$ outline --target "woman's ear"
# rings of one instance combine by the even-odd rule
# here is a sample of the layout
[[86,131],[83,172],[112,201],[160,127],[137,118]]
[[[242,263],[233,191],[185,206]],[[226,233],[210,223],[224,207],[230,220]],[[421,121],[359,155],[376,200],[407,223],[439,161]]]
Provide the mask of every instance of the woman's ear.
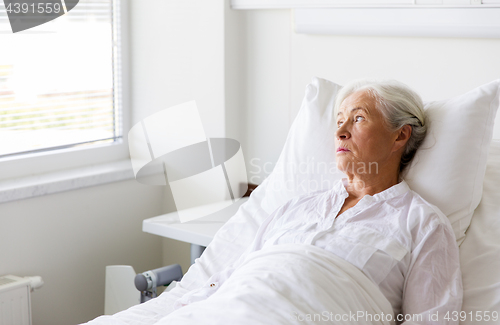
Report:
[[398,136],[394,144],[394,151],[397,151],[405,146],[410,137],[412,132],[412,126],[407,124],[402,127],[398,132]]

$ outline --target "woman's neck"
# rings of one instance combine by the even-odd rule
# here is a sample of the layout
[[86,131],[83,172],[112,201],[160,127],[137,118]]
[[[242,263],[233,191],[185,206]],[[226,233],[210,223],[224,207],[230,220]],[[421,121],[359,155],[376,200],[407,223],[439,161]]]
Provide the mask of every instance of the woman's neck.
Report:
[[377,193],[381,192],[399,183],[399,176],[396,174],[390,173],[392,174],[379,175],[369,175],[365,174],[361,175],[351,174],[348,173],[348,183],[346,189],[349,195],[353,199],[360,199],[366,195],[370,195],[372,196]]

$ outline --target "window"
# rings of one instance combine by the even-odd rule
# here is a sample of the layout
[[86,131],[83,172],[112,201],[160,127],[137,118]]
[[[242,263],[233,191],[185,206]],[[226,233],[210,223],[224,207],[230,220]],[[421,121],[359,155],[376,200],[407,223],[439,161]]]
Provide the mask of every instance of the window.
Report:
[[122,121],[121,93],[119,12],[112,0],[80,0],[76,7],[63,16],[44,24],[22,32],[12,33],[5,7],[0,7],[0,159],[19,155],[70,148],[80,148],[121,141],[123,132]]

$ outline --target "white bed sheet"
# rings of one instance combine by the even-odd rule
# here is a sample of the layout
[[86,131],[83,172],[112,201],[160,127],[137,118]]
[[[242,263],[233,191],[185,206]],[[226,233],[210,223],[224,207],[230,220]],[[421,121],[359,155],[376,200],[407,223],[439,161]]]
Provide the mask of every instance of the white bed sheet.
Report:
[[207,299],[192,303],[176,310],[158,323],[163,325],[172,324],[235,324],[242,325],[265,324],[322,324],[333,321],[343,324],[360,324],[369,322],[371,324],[394,324],[392,307],[377,286],[357,268],[343,259],[327,251],[315,246],[302,244],[284,244],[266,248],[250,253],[220,288],[214,283],[216,291]]

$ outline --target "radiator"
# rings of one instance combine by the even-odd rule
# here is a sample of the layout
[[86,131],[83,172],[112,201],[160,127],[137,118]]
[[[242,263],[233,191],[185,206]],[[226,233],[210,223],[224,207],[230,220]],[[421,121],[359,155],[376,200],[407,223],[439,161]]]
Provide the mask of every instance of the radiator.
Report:
[[24,278],[11,275],[0,276],[0,325],[32,325],[31,312],[31,305],[30,292],[36,288],[40,287],[44,283],[40,277],[24,277]]

